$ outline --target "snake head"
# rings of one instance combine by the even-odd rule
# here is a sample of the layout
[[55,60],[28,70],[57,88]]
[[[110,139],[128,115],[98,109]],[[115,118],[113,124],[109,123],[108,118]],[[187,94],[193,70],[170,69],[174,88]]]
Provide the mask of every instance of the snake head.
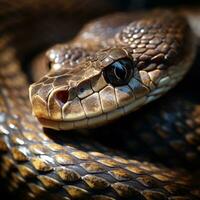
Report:
[[[150,16],[153,18],[134,21],[125,26],[109,37],[107,47],[101,47],[101,43],[95,47],[93,46],[80,35],[79,38],[79,44],[75,43],[70,45],[57,45],[48,51],[46,55],[51,68],[48,74],[38,81],[30,86],[30,97],[34,114],[45,127],[64,130],[91,127],[106,123],[135,110],[161,96],[174,86],[183,76],[189,68],[194,54],[193,43],[189,34],[187,23],[181,18],[175,16],[171,17],[166,16],[159,18]],[[102,20],[105,28],[105,19],[101,19],[98,23],[98,28]],[[80,37],[84,45],[80,45]],[[95,26],[95,24],[90,24],[90,26]],[[105,38],[101,38],[105,42]]]

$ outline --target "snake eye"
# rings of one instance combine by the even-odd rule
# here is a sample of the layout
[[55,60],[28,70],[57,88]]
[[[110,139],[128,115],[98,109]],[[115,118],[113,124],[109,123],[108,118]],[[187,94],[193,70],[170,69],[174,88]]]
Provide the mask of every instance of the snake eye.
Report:
[[133,75],[133,70],[135,66],[134,62],[130,59],[128,58],[124,58],[116,61],[111,64],[104,69],[103,74],[106,81],[106,82],[111,84],[114,86],[119,86],[127,84],[132,77]]

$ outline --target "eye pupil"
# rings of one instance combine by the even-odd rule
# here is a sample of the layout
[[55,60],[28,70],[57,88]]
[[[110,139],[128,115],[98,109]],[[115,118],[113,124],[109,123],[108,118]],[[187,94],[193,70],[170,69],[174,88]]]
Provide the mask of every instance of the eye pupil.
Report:
[[123,58],[123,59],[118,60],[106,67],[103,73],[104,77],[106,81],[114,86],[118,86],[127,84],[132,77],[133,75],[133,70],[135,66],[135,65],[132,60],[127,58]]
[[125,80],[126,78],[126,72],[127,74],[126,69],[127,68],[123,67],[121,64],[119,65],[114,66],[114,72],[116,76],[119,80]]

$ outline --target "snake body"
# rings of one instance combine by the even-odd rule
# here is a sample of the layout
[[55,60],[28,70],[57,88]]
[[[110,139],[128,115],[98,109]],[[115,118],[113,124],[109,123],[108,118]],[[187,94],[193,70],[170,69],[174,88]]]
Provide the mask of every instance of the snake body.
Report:
[[[94,126],[101,124],[125,114],[159,97],[177,83],[187,71],[191,65],[195,52],[195,41],[185,19],[169,11],[153,11],[146,15],[142,14],[133,19],[131,14],[119,14],[100,19],[87,25],[77,37],[66,45],[58,45],[48,51],[46,60],[51,66],[50,72],[43,78],[30,87],[30,96],[34,113],[44,126],[56,129],[70,129]],[[29,101],[28,90],[29,85],[24,74],[20,68],[19,57],[16,46],[12,44],[13,38],[20,39],[19,35],[8,32],[10,25],[6,25],[2,30],[0,60],[0,128],[1,176],[6,180],[10,190],[27,192],[25,198],[66,199],[103,199],[107,200],[122,199],[136,199],[140,200],[163,199],[175,200],[186,199],[200,199],[198,177],[182,167],[172,168],[139,158],[133,158],[122,152],[110,149],[81,134],[70,131],[64,133],[45,131],[35,117],[32,116],[32,108]],[[193,131],[185,144],[184,154],[190,148],[196,149],[196,158],[194,162],[198,160],[199,108],[183,101],[172,110],[193,111],[193,116],[178,115],[174,117],[177,121],[183,118],[187,119],[187,124]],[[122,85],[113,87],[103,75],[105,69],[121,59],[129,59],[134,66],[132,74]],[[150,128],[143,132],[139,131],[142,125],[134,129],[125,129],[131,134],[134,142],[134,130],[138,131],[137,135],[145,136],[144,132],[148,132],[143,139],[148,141],[148,135],[155,134],[150,132]],[[161,121],[156,130],[168,142],[172,140],[167,134],[166,128]],[[105,103],[106,99],[115,97],[114,103]],[[21,43],[22,49],[29,49],[28,45]],[[164,118],[168,125],[170,120],[165,113]],[[174,144],[175,150],[181,147]],[[167,126],[170,130],[174,131],[172,126]],[[66,109],[60,109],[67,103]],[[129,83],[134,78],[132,85]]]

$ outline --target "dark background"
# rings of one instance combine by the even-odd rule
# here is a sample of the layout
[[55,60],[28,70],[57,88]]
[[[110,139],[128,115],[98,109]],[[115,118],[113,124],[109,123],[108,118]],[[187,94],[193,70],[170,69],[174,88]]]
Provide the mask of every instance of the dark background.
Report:
[[147,9],[157,7],[166,7],[183,6],[190,6],[199,5],[200,3],[200,1],[198,0],[111,0],[110,3],[117,7],[121,10],[125,10],[142,9]]

